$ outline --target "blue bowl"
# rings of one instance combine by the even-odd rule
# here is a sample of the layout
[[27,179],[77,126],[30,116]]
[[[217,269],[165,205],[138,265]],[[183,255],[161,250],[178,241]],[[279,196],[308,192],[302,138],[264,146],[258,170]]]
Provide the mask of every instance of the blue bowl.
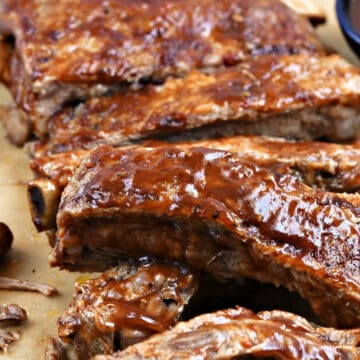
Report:
[[[360,57],[360,34],[356,30],[351,22],[350,15],[351,1],[360,1],[360,0],[336,0],[336,11],[338,20],[342,31],[346,39],[350,46],[356,54]],[[360,17],[360,12],[358,16]]]

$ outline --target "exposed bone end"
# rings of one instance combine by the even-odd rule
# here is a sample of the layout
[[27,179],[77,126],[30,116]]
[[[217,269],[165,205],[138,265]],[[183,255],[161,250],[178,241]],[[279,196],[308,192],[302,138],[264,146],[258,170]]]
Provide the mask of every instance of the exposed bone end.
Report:
[[35,179],[37,180],[30,181],[27,188],[29,205],[33,222],[39,232],[52,229],[56,227],[56,214],[58,209],[61,193],[58,185],[53,181],[45,179]]
[[25,113],[19,109],[12,105],[6,106],[2,105],[4,106],[0,106],[0,121],[2,122],[8,137],[12,143],[18,146],[22,146],[29,138],[31,133],[31,126]]

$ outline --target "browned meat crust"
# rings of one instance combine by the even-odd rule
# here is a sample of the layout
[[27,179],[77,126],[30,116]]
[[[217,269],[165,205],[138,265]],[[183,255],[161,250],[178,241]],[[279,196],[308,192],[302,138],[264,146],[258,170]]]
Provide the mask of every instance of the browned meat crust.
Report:
[[255,314],[246,308],[236,308],[199,316],[187,322],[180,323],[171,330],[159,335],[154,336],[144,342],[132,346],[121,352],[111,355],[98,355],[95,360],[114,360],[118,359],[135,360],[147,359],[151,360],[174,359],[195,360],[208,359],[233,359],[248,355],[258,358],[285,359],[291,360],[306,359],[328,360],[343,359],[354,360],[360,358],[360,351],[358,347],[360,336],[360,330],[353,330],[341,331],[330,328],[317,327],[309,323],[305,319],[287,312],[277,311],[268,311]]
[[356,136],[360,129],[359,103],[360,99],[360,71],[337,56],[321,57],[297,56],[265,56],[257,58],[241,66],[217,70],[208,74],[194,71],[184,78],[168,80],[164,85],[147,86],[135,91],[103,98],[92,99],[76,108],[67,108],[51,119],[49,124],[50,138],[41,143],[33,145],[31,149],[35,157],[51,153],[56,153],[83,148],[90,148],[102,143],[114,145],[120,145],[147,138],[175,135],[175,137],[190,138],[228,135],[234,133],[250,133],[308,139],[325,138],[340,140],[348,140]]
[[293,293],[288,293],[284,288],[275,288],[269,285],[260,284],[254,281],[217,282],[200,272],[193,272],[181,265],[172,263],[159,263],[147,258],[143,258],[137,261],[126,258],[121,264],[96,278],[88,280],[82,280],[75,285],[76,292],[68,310],[59,320],[58,325],[59,335],[65,342],[70,343],[77,353],[79,358],[86,360],[97,354],[112,353],[135,343],[143,341],[151,335],[174,325],[180,319],[188,319],[200,314],[229,307],[239,303],[254,309],[278,308],[298,312],[315,321],[316,320],[308,305],[300,298]]
[[187,269],[181,265],[156,263],[143,258],[138,264],[125,263],[105,273],[98,277],[75,285],[76,291],[73,301],[66,313],[59,320],[59,335],[64,341],[73,343],[80,359],[88,359],[97,354],[108,354],[145,339],[153,334],[167,330],[177,322],[185,307],[197,289],[198,284],[195,276]]
[[14,34],[16,41],[16,48],[11,59],[11,88],[20,108],[29,114],[35,125],[35,130],[42,131],[42,119],[58,109],[66,100],[81,99],[114,90],[119,82],[132,82],[141,79],[158,80],[170,75],[181,75],[193,68],[236,64],[252,56],[264,54],[323,53],[322,47],[316,38],[315,33],[306,19],[298,15],[277,0],[225,0],[221,1],[205,0],[192,1],[164,0],[139,1],[125,0],[100,1],[96,0],[55,1],[51,0],[6,0],[1,2],[1,31],[6,34]]
[[[320,188],[330,191],[351,193],[360,191],[360,166],[358,162],[360,155],[360,141],[350,145],[341,145],[318,142],[292,142],[284,140],[257,136],[237,136],[231,137],[178,144],[179,146],[188,148],[194,146],[201,146],[214,149],[220,149],[238,153],[238,156],[264,166],[273,166],[277,163],[285,163],[288,167],[289,173],[295,175],[310,187]],[[39,231],[49,230],[56,227],[56,215],[61,194],[73,174],[78,167],[83,156],[87,154],[87,150],[82,150],[41,157],[29,163],[36,179],[28,183],[28,197],[33,221]],[[149,148],[155,146],[167,146],[164,142],[148,142],[143,145]]]
[[234,153],[203,148],[167,147],[153,150],[139,149],[122,150],[104,146],[93,151],[84,160],[64,192],[57,219],[58,228],[52,265],[74,269],[102,269],[121,253],[126,252],[133,255],[147,254],[186,262],[219,278],[247,277],[284,286],[308,299],[317,315],[326,323],[341,326],[358,326],[360,322],[359,271],[359,221],[360,211],[359,202],[350,202],[348,197],[310,188],[279,167],[277,171],[266,169],[246,161]]

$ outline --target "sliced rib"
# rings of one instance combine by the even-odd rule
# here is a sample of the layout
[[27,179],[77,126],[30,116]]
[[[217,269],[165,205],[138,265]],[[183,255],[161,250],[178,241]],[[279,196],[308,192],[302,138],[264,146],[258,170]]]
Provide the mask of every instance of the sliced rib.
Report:
[[[238,153],[238,156],[260,165],[271,166],[277,163],[282,163],[289,166],[285,169],[298,177],[301,181],[314,188],[321,188],[329,191],[354,193],[360,191],[360,141],[350,145],[340,145],[321,142],[295,142],[272,138],[256,136],[237,136],[178,144],[183,148],[199,146],[215,149],[220,149]],[[28,199],[33,221],[39,231],[49,230],[56,227],[56,216],[61,194],[73,174],[78,167],[82,158],[88,153],[85,149],[71,152],[46,156],[33,160],[30,165],[35,177],[28,185]],[[167,146],[165,142],[146,142],[143,146],[149,148],[157,146]]]
[[199,316],[187,322],[180,323],[171,330],[162,334],[154,336],[146,341],[130,347],[121,352],[111,355],[98,355],[95,360],[139,360],[146,359],[150,360],[181,359],[191,360],[228,359],[241,358],[248,355],[252,358],[281,359],[295,360],[302,359],[332,360],[339,359],[354,360],[360,358],[360,351],[358,346],[360,338],[360,330],[347,330],[341,331],[333,329],[314,326],[301,317],[286,312],[276,311],[262,312],[255,314],[246,308],[236,308]]
[[31,147],[32,154],[36,157],[48,154],[93,147],[99,144],[123,145],[149,138],[166,137],[175,140],[231,135],[241,133],[266,135],[300,139],[315,139],[348,140],[354,138],[360,130],[360,71],[337,56],[319,57],[304,55],[295,56],[267,56],[259,57],[237,67],[216,70],[207,74],[195,70],[184,78],[168,80],[164,85],[147,86],[135,91],[91,100],[74,108],[66,108],[49,121],[49,138]]
[[310,302],[315,312],[325,323],[340,326],[358,326],[360,322],[359,237],[360,208],[357,195],[340,195],[310,188],[283,170],[285,166],[269,169],[248,162],[232,152],[202,148],[167,147],[156,149],[134,149],[122,150],[104,146],[94,150],[85,158],[63,193],[57,220],[58,231],[51,265],[72,269],[105,269],[123,252],[133,255],[148,255],[186,262],[219,278],[235,278],[246,277],[284,286],[293,291],[297,291]]
[[125,259],[116,267],[93,279],[79,281],[75,286],[75,294],[72,302],[66,312],[58,321],[58,332],[63,341],[70,343],[77,353],[79,358],[86,360],[97,354],[112,353],[138,342],[143,341],[151,335],[165,330],[174,326],[177,321],[191,318],[197,315],[241,304],[259,310],[267,309],[275,307],[307,316],[308,319],[317,320],[307,304],[293,293],[289,293],[283,288],[279,289],[253,281],[244,281],[219,283],[210,278],[203,273],[193,271],[180,264],[165,262],[160,262],[147,258],[137,260],[131,259]]
[[42,133],[47,128],[45,119],[69,100],[80,99],[119,90],[119,84],[143,80],[156,81],[170,75],[180,76],[192,69],[240,63],[252,56],[267,54],[322,53],[323,49],[307,19],[297,14],[277,0],[225,0],[221,1],[203,0],[181,2],[174,0],[131,1],[125,0],[97,1],[39,0],[6,0],[1,2],[0,13],[1,33],[15,36],[16,44],[10,61],[11,89],[20,108],[31,118],[35,132]]

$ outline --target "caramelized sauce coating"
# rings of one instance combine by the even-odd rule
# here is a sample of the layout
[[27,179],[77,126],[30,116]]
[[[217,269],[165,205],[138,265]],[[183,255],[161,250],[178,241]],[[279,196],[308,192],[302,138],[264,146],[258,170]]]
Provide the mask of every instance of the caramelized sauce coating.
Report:
[[142,1],[122,0],[78,0],[74,1],[64,0],[4,0],[1,6],[1,22],[7,25],[7,30],[15,35],[17,49],[26,76],[36,91],[41,91],[41,87],[55,82],[86,83],[118,81],[133,81],[137,79],[183,73],[192,68],[236,63],[252,55],[276,53],[322,52],[322,48],[317,40],[314,32],[307,20],[293,12],[279,1],[226,0],[222,1],[202,0],[193,1],[161,0]]
[[261,167],[244,160],[235,153],[197,147],[185,149],[173,146],[156,149],[114,149],[106,146],[97,148],[87,156],[64,192],[57,219],[58,229],[52,265],[74,268],[103,266],[103,260],[116,253],[145,254],[188,262],[192,265],[220,277],[231,278],[244,276],[284,286],[291,290],[295,290],[309,300],[314,310],[323,321],[340,326],[356,326],[360,323],[359,272],[359,205],[333,193],[312,189],[301,183],[295,176]]
[[277,0],[226,0],[220,1],[208,0],[190,1],[168,0],[77,0],[73,1],[65,0],[5,0],[0,3],[0,34],[11,35],[15,40],[15,46],[6,53],[9,59],[3,67],[0,60],[0,73],[9,86],[19,109],[14,119],[22,128],[17,131],[23,135],[18,136],[11,125],[6,126],[10,138],[18,145],[24,143],[32,132],[39,136],[46,134],[48,129],[47,120],[66,104],[123,91],[134,82],[160,82],[170,76],[182,76],[194,68],[204,68],[233,65],[258,55],[271,54],[325,53],[307,19],[295,13]]
[[[197,289],[197,281],[195,276],[184,267],[174,264],[157,263],[143,258],[139,265],[133,266],[126,264],[110,270],[98,277],[75,285],[76,291],[73,301],[66,313],[59,320],[59,334],[63,340],[73,342],[76,347],[80,347],[81,359],[89,358],[103,351],[108,353],[114,351],[116,344],[114,343],[118,338],[121,348],[144,339],[155,333],[164,331],[175,325],[189,300]],[[102,339],[103,343],[95,348],[90,344],[84,349],[83,342],[91,343],[94,338]]]
[[121,145],[137,140],[173,135],[184,138],[206,137],[236,133],[250,133],[298,138],[314,139],[324,137],[340,140],[352,139],[360,129],[359,117],[360,83],[360,71],[337,56],[321,57],[299,55],[297,56],[267,56],[259,57],[237,67],[222,69],[206,74],[194,71],[184,78],[168,80],[164,85],[147,86],[135,91],[124,93],[119,93],[109,97],[92,99],[76,108],[66,108],[49,121],[49,138],[32,147],[33,155],[37,157],[47,154],[94,147],[99,144]]
[[297,360],[302,359],[335,360],[335,359],[354,360],[360,358],[360,351],[358,347],[360,336],[359,330],[338,331],[334,329],[318,327],[312,325],[304,319],[290,313],[279,311],[262,312],[255,314],[246,308],[236,308],[199,316],[185,323],[180,323],[171,330],[162,334],[153,337],[144,342],[132,346],[121,352],[111,355],[98,355],[95,360],[113,360],[122,359],[131,360],[154,359],[160,360],[171,359],[197,360],[208,359],[231,359],[249,356],[256,358]]
[[[287,165],[283,170],[298,177],[303,182],[312,187],[337,192],[356,193],[360,188],[360,166],[358,162],[360,155],[360,142],[347,145],[332,144],[321,142],[295,142],[272,138],[255,136],[236,136],[231,137],[178,144],[183,148],[198,146],[235,152],[241,157],[258,165],[279,167],[282,163]],[[29,205],[31,210],[33,221],[39,231],[49,230],[56,226],[56,214],[58,210],[60,195],[80,163],[81,159],[88,153],[85,149],[80,151],[69,152],[42,157],[31,162],[30,166],[35,176],[35,180],[28,182]],[[146,147],[167,146],[166,142],[147,141],[142,145]],[[343,195],[348,198],[349,194]],[[353,200],[358,196],[354,195]]]

